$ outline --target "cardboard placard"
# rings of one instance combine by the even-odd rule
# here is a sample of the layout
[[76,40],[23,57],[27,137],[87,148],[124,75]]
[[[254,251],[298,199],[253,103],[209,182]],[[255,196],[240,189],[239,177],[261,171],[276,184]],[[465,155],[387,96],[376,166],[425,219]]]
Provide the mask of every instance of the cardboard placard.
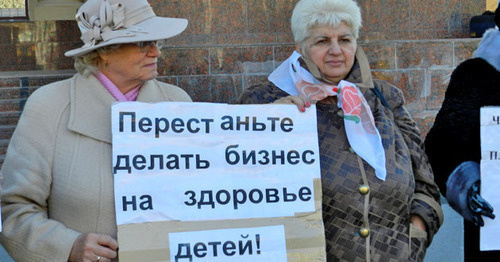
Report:
[[[500,197],[498,189],[500,185],[500,107],[494,106],[482,107],[480,111],[481,153],[480,173],[481,175],[481,196],[493,207],[494,212],[497,216],[500,209]],[[500,232],[500,220],[497,218],[493,220],[484,216],[484,226],[480,228],[480,250],[486,251],[495,250],[500,250],[500,243],[498,240],[498,235]]]
[[321,188],[315,108],[311,108],[305,113],[299,112],[294,105],[229,105],[223,104],[170,102],[150,104],[135,102],[115,103],[112,108],[113,150],[113,171],[115,175],[115,198],[118,229],[119,255],[121,261],[326,261],[324,233],[321,211]]

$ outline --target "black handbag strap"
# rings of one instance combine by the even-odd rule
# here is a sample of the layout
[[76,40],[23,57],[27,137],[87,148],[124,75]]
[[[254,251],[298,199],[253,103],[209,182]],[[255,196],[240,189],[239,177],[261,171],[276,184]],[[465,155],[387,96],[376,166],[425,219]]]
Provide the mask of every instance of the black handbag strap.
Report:
[[377,87],[375,87],[371,88],[371,89],[375,95],[379,98],[382,104],[389,109],[391,109],[391,106],[390,108],[389,104],[381,92]]

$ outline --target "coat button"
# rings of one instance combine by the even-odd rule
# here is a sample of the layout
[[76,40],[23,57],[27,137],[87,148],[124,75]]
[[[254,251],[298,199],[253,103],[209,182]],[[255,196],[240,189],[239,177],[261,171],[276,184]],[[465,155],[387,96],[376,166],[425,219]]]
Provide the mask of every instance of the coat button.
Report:
[[341,117],[345,116],[344,115],[343,111],[344,110],[340,109],[337,111],[337,115]]
[[360,185],[358,189],[361,194],[364,195],[368,194],[368,193],[370,189],[368,185]]
[[367,228],[361,228],[359,231],[360,236],[364,238],[368,237],[370,233],[370,230]]

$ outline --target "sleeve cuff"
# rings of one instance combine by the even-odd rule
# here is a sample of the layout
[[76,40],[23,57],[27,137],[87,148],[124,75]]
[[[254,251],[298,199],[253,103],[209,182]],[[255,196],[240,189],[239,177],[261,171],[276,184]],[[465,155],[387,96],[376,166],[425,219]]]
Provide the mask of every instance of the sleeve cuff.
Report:
[[413,199],[410,214],[418,215],[423,219],[426,224],[428,236],[428,246],[432,242],[432,238],[442,224],[444,219],[444,215],[439,202],[432,198],[424,194],[420,193],[416,193]]

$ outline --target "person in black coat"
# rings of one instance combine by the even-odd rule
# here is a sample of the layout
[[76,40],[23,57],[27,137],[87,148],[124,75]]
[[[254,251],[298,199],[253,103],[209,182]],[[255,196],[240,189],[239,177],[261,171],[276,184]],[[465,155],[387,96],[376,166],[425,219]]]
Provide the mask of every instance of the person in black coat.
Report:
[[[445,99],[432,127],[425,139],[425,149],[434,172],[435,180],[440,188],[441,192],[447,199],[451,207],[464,217],[464,239],[465,261],[500,261],[500,251],[479,251],[479,227],[484,225],[483,215],[494,219],[493,209],[486,200],[480,196],[480,171],[479,164],[481,159],[480,138],[480,108],[486,106],[500,106],[500,33],[498,28],[486,32],[475,53],[475,58],[464,61],[453,71],[450,82],[445,94]],[[495,13],[495,21],[498,27],[500,23],[499,7]]]

